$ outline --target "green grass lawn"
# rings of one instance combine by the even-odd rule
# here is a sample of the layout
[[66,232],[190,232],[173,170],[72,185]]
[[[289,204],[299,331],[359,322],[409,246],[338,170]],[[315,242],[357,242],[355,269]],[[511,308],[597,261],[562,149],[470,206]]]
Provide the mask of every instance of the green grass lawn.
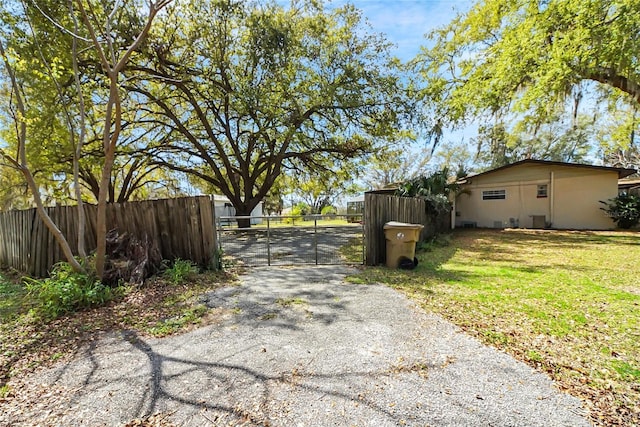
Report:
[[419,267],[413,271],[391,270],[383,267],[369,268],[350,280],[364,283],[381,282],[404,291],[419,301],[425,309],[441,314],[484,342],[506,351],[553,377],[562,388],[584,399],[592,414],[594,423],[603,424],[638,425],[640,421],[640,260],[640,233],[590,232],[464,230],[456,232],[448,245],[437,245],[432,251],[419,253]]
[[347,243],[339,248],[339,253],[347,263],[354,264],[362,264],[364,258],[363,247],[363,236],[357,236],[359,237],[352,238],[347,241]]

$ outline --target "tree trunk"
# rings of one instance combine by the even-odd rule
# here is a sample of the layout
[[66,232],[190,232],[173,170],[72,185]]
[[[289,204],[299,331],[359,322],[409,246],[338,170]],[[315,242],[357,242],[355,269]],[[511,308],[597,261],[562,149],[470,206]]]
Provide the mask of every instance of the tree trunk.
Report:
[[[105,153],[98,198],[96,226],[96,235],[97,243],[95,260],[96,266],[96,272],[99,278],[103,278],[106,256],[106,207],[116,147],[121,129],[121,108],[118,78],[134,51],[142,44],[150,30],[154,18],[158,12],[173,0],[160,0],[153,2],[149,2],[149,13],[144,27],[135,39],[128,47],[122,56],[116,61],[111,30],[111,20],[120,4],[117,2],[112,13],[108,17],[105,30],[107,50],[103,48],[102,42],[98,37],[89,17],[91,14],[95,19],[95,15],[89,3],[89,15],[82,0],[77,0],[78,9],[91,38],[93,46],[100,57],[101,64],[109,79],[110,93],[106,108],[103,133],[103,149]],[[111,62],[107,57],[111,57]]]
[[22,173],[30,190],[32,192],[39,216],[59,245],[62,250],[65,257],[74,270],[78,272],[84,272],[84,268],[80,264],[75,258],[67,239],[47,213],[42,202],[39,188],[28,166],[26,145],[27,141],[27,137],[26,110],[20,86],[4,49],[4,45],[0,42],[0,56],[5,66],[16,100],[19,116],[14,113],[13,117],[16,127],[18,147],[18,153],[15,159],[6,155],[0,147],[0,156],[4,158]]
[[[109,72],[110,82],[110,94],[106,109],[103,139],[105,156],[102,171],[98,201],[97,206],[96,231],[96,247],[95,266],[98,277],[102,280],[106,261],[106,236],[107,232],[106,213],[107,201],[111,179],[111,174],[113,167],[115,154],[115,150],[120,130],[120,103],[118,85],[118,73]],[[112,125],[112,117],[114,124],[114,129],[113,133],[110,132]]]
[[238,228],[250,228],[251,226],[251,219],[249,218],[239,218],[235,221],[237,221]]
[[99,278],[103,277],[106,259],[106,235],[107,231],[106,216],[107,194],[107,189],[105,183],[108,182],[110,171],[109,165],[105,163],[103,167],[103,177],[101,181],[101,190],[98,197],[96,224],[96,250],[95,261],[96,273]]
[[236,218],[238,228],[251,228],[251,218],[249,218],[253,209],[250,205],[240,206],[236,207],[236,211],[235,216],[238,217],[244,217],[242,218]]
[[34,197],[38,214],[43,222],[55,239],[62,250],[67,261],[76,272],[85,272],[84,268],[75,258],[70,246],[65,236],[53,221],[47,213],[42,202],[38,188],[32,175],[25,165],[21,170]]
[[[86,135],[86,115],[79,69],[78,64],[78,59],[77,38],[73,36],[72,43],[72,66],[76,91],[78,97],[79,121],[80,119],[78,140],[74,147],[73,166],[73,179],[75,196],[77,201],[78,222],[77,241],[78,253],[85,266],[87,261],[87,254],[85,242],[86,226],[86,217],[84,209],[84,204],[82,200],[82,193],[80,185],[80,160]],[[79,34],[79,27],[77,19],[74,13],[73,2],[69,1],[70,14],[73,18],[74,26],[74,32]],[[73,135],[73,126],[71,120],[69,126]]]

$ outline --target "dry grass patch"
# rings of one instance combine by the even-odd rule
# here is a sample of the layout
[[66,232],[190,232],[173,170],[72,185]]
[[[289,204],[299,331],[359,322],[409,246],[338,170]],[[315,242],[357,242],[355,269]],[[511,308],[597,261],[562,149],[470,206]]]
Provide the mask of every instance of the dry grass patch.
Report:
[[402,290],[420,301],[426,309],[439,313],[486,343],[506,351],[551,376],[561,388],[584,399],[597,425],[640,425],[640,294],[640,281],[637,274],[640,263],[640,234],[627,232],[573,232],[517,230],[467,230],[455,233],[450,245],[419,254],[420,264],[416,270],[406,271],[372,268],[365,270],[351,281],[385,283]]

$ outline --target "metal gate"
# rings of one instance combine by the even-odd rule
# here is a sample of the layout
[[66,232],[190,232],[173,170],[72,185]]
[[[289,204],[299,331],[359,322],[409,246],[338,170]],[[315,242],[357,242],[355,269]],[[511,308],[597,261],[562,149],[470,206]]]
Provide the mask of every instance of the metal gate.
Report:
[[[224,257],[245,265],[254,266],[265,265],[334,264],[363,264],[364,256],[364,237],[361,213],[347,215],[266,216],[239,217],[223,216],[217,219],[218,242]],[[237,219],[250,219],[251,227],[241,229],[237,225]]]

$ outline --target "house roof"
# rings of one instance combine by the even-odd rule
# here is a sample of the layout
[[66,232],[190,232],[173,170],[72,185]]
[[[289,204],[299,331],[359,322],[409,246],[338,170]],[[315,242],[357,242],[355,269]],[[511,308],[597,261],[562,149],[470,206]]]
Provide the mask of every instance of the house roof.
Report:
[[640,178],[635,178],[633,179],[620,179],[618,182],[618,187],[621,189],[629,188],[628,189],[640,187]]
[[614,171],[618,173],[618,178],[620,179],[638,172],[634,169],[630,169],[613,167],[571,163],[552,161],[527,159],[506,165],[487,171],[473,175],[469,175],[461,179],[459,182],[463,183],[468,179],[486,175],[525,164],[543,165],[550,166],[558,166],[593,169],[598,170]]

